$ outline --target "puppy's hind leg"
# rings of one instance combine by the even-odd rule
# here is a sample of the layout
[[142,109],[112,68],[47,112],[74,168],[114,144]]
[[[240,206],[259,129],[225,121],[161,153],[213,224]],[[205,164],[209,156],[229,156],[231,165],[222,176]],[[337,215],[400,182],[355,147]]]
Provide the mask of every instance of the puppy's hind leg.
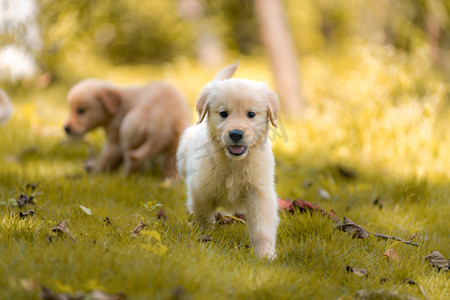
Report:
[[178,143],[170,145],[166,152],[164,156],[163,167],[163,174],[165,178],[170,180],[174,180],[177,178],[178,174],[176,163],[176,155]]
[[165,145],[159,142],[158,136],[152,136],[151,138],[147,138],[145,142],[136,149],[129,150],[125,151],[124,160],[124,174],[127,175],[134,172],[141,170],[144,165],[144,161],[148,158],[152,157],[157,154],[163,149]]

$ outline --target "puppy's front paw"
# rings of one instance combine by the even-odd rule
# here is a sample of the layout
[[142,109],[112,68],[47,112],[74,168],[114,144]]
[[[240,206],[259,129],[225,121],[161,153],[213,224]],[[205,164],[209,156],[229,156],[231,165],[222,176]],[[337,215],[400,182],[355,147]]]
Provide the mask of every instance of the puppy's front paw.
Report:
[[258,257],[267,259],[272,260],[276,258],[276,251],[274,245],[271,243],[262,243],[258,245],[255,245],[255,251],[258,256]]

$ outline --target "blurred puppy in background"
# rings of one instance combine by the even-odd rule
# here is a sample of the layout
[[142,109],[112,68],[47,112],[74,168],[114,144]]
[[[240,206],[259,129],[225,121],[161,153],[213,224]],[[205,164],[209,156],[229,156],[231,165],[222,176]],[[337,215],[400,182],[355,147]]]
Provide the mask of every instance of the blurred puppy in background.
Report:
[[165,178],[175,178],[177,174],[175,157],[179,138],[184,129],[191,124],[191,113],[185,98],[176,88],[166,82],[155,82],[144,86],[120,88],[112,83],[96,79],[86,79],[73,86],[68,93],[69,115],[64,127],[67,134],[74,136],[82,136],[86,133],[98,127],[104,128],[107,140],[102,155],[96,160],[85,165],[86,170],[96,172],[114,170],[124,163],[124,175],[142,169],[146,160],[162,157],[162,171]]
[[222,207],[230,213],[245,213],[250,241],[259,257],[275,258],[275,247],[278,222],[277,199],[274,187],[274,159],[268,135],[270,125],[277,126],[276,120],[279,110],[277,95],[267,88],[265,84],[249,80],[239,79],[221,80],[217,77],[201,91],[195,106],[199,116],[197,125],[190,127],[183,133],[177,155],[177,164],[180,174],[185,178],[188,192],[187,206],[200,223],[207,224],[212,222],[217,208]]
[[11,116],[13,112],[13,108],[11,103],[6,92],[1,89],[0,90],[0,124],[2,124],[6,122]]

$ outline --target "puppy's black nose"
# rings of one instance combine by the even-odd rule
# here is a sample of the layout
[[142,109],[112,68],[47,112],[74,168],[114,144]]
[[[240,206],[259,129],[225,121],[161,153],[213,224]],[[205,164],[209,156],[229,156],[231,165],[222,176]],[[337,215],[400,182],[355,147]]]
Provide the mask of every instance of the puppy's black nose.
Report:
[[232,130],[229,132],[229,136],[232,141],[237,142],[241,140],[244,136],[244,135],[243,131],[239,130]]
[[64,129],[64,131],[68,134],[72,133],[71,132],[71,128],[69,126],[65,126]]

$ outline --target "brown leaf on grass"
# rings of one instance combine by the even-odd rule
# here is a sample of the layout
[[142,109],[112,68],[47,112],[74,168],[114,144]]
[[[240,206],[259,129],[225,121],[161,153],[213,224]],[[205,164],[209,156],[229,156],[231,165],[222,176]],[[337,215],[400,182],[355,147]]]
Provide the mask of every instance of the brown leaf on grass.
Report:
[[334,211],[333,209],[329,212],[328,217],[331,218],[333,221],[338,222],[339,222],[338,216],[337,215]]
[[20,218],[25,219],[23,218],[30,217],[34,216],[35,213],[34,210],[29,210],[25,212],[20,212],[19,214]]
[[215,220],[217,225],[223,225],[230,224],[234,222],[234,219],[228,216],[222,215],[221,213],[217,213],[215,216]]
[[425,298],[426,299],[428,299],[427,294],[426,295],[425,290],[421,284],[419,284],[415,281],[412,279],[408,278],[403,281],[403,282],[410,285],[417,285],[419,288],[421,292]]
[[19,209],[20,208],[24,207],[25,205],[32,204],[34,205],[35,204],[34,197],[32,196],[28,196],[24,194],[21,194],[18,199],[16,199]]
[[110,218],[107,216],[107,218],[106,216],[104,220],[103,220],[106,225],[108,226],[112,225]]
[[338,165],[337,167],[337,171],[338,171],[340,175],[348,179],[352,180],[357,178],[357,175],[355,171],[354,170],[347,167],[341,166],[343,165]]
[[246,216],[245,214],[237,213],[233,216],[236,218],[240,220],[245,222],[246,220]]
[[26,189],[28,190],[35,191],[37,187],[37,183],[27,183],[25,186]]
[[377,207],[381,210],[383,207],[383,199],[381,197],[377,197],[373,202],[374,207],[375,206],[379,206]]
[[299,210],[302,213],[308,212],[311,213],[316,212],[324,215],[328,214],[317,204],[313,204],[307,201],[300,199],[293,201],[293,206],[294,208]]
[[197,241],[202,242],[211,242],[212,240],[209,235],[203,235],[197,239],[199,240]]
[[278,205],[278,210],[283,210],[287,212],[293,213],[294,211],[294,209],[292,201],[289,199],[284,200],[284,199],[279,198],[277,199]]
[[138,237],[140,232],[141,232],[144,227],[148,225],[143,222],[140,222],[131,232],[131,237]]
[[353,268],[349,266],[346,267],[347,272],[352,273],[360,277],[368,277],[368,273],[367,269],[357,268]]
[[391,260],[395,260],[398,259],[398,255],[396,251],[392,248],[389,248],[389,249],[385,251],[384,256]]
[[344,216],[343,221],[343,225],[340,225],[336,227],[338,229],[348,233],[352,234],[353,237],[361,238],[365,239],[364,238],[368,237],[369,234],[365,228],[355,223],[348,218]]
[[245,223],[245,215],[236,213],[234,216],[230,216],[224,215],[221,213],[217,213],[215,216],[215,220],[217,225],[224,225],[231,224],[237,221],[239,221],[243,223]]
[[433,251],[428,255],[422,258],[431,263],[440,270],[443,269],[444,271],[448,271],[449,269],[449,262],[442,254],[435,250],[436,251]]
[[164,209],[160,209],[156,214],[157,219],[160,219],[167,220],[167,217],[165,213]]
[[76,241],[75,237],[73,236],[68,228],[65,223],[65,221],[60,221],[55,227],[50,230],[58,234],[62,234],[63,233],[65,234],[71,238],[75,241]]

